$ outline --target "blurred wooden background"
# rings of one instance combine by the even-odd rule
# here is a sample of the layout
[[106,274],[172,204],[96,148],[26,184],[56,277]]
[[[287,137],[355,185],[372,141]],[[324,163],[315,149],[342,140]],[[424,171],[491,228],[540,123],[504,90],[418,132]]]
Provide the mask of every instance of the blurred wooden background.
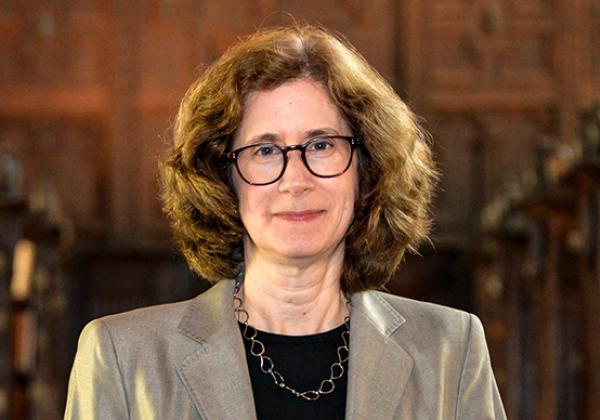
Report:
[[600,221],[600,5],[600,0],[220,0],[42,1],[0,0],[0,419],[61,419],[67,378],[80,328],[91,318],[149,304],[184,299],[204,290],[208,285],[190,274],[174,249],[157,197],[157,161],[169,138],[168,130],[185,89],[197,75],[232,42],[260,27],[297,20],[320,23],[345,35],[424,119],[424,126],[432,133],[443,180],[435,205],[436,231],[420,257],[411,257],[388,289],[399,294],[458,307],[477,313],[484,323],[498,381],[510,419],[594,419],[600,411]]

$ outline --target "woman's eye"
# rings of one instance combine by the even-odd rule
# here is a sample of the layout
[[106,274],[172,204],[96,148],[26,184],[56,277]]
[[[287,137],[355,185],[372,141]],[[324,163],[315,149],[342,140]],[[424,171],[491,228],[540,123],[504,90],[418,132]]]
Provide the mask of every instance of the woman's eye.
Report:
[[331,140],[327,139],[316,139],[318,140],[313,141],[310,146],[309,148],[312,150],[317,151],[324,151],[333,147],[333,143]]
[[262,145],[257,147],[254,154],[258,156],[270,156],[274,154],[275,154],[276,150],[274,146],[272,145]]

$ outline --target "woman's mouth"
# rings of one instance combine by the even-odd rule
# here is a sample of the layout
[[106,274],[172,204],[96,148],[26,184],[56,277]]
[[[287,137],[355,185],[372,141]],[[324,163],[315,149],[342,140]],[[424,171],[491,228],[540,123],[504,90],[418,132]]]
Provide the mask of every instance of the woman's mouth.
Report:
[[295,222],[309,222],[314,220],[321,216],[324,212],[324,210],[307,210],[303,211],[291,211],[279,212],[275,213],[276,217],[286,221]]

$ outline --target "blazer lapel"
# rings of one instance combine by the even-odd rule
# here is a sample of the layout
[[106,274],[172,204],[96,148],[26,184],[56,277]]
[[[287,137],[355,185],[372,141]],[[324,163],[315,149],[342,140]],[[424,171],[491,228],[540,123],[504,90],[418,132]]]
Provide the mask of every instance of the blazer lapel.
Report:
[[[197,350],[188,355],[177,369],[184,385],[201,416],[206,419],[244,419],[257,420],[244,347],[234,314],[232,301],[233,281],[221,281],[193,301],[179,324],[180,332],[198,343]],[[352,312],[348,387],[346,410],[346,419],[381,418],[392,418],[396,412],[414,363],[410,356],[391,336],[406,320],[375,292],[363,292],[352,295]]]
[[204,419],[256,419],[254,402],[243,343],[233,311],[233,281],[221,281],[191,303],[179,326],[180,332],[199,343],[198,349],[187,356],[178,368],[178,372],[197,409]]
[[353,295],[352,300],[353,309],[351,324],[348,390],[346,408],[346,419],[382,418],[391,419],[396,411],[414,364],[412,357],[391,337],[392,333],[404,323],[405,319],[380,296],[374,292],[364,292]]

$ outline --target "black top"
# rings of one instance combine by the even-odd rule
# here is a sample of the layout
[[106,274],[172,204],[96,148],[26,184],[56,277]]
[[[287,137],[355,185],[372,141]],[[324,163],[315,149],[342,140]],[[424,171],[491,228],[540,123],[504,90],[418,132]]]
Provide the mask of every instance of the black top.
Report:
[[[308,336],[287,336],[258,331],[257,339],[265,345],[265,355],[272,358],[275,368],[285,379],[286,384],[301,392],[318,389],[322,380],[330,378],[330,366],[338,360],[337,349],[343,344],[342,333],[347,327],[343,324],[333,330]],[[345,371],[342,377],[334,381],[335,389],[332,393],[320,396],[319,400],[307,401],[276,385],[271,375],[263,373],[260,369],[260,358],[250,354],[250,340],[243,339],[245,345],[248,365],[258,420],[283,419],[294,419],[327,420],[344,419],[346,398],[348,371],[348,361],[343,363]],[[244,327],[240,322],[242,332]]]

